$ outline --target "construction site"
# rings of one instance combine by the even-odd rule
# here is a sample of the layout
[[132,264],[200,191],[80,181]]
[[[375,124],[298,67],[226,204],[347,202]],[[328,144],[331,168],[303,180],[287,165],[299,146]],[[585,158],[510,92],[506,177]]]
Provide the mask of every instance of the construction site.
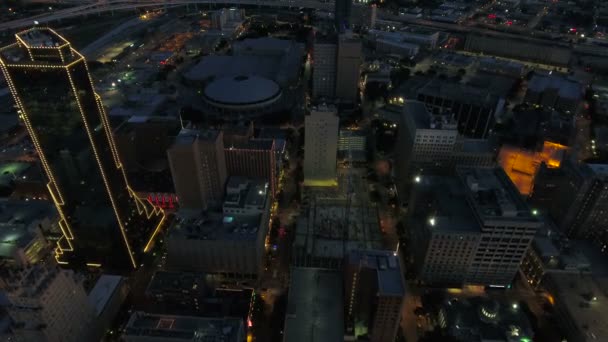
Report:
[[366,169],[350,168],[338,168],[338,186],[324,189],[314,189],[307,194],[308,200],[308,205],[303,211],[302,215],[298,218],[292,256],[292,264],[297,267],[316,267],[334,269],[341,268],[344,257],[352,251],[363,249],[383,249],[383,239],[379,223],[378,209],[375,204],[370,202],[365,177]]

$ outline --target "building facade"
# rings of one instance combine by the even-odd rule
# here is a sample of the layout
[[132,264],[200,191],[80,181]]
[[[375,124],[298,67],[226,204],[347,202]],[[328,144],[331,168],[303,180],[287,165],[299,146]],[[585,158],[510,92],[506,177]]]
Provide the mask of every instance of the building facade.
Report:
[[567,157],[561,164],[559,168],[550,168],[542,164],[536,177],[531,202],[541,210],[545,212],[556,222],[558,226],[567,236],[572,238],[587,239],[595,242],[605,252],[608,247],[608,213],[605,209],[608,205],[608,167],[603,164],[591,164],[579,163]]
[[468,138],[483,139],[487,138],[493,129],[495,121],[495,115],[501,114],[505,104],[505,100],[496,96],[485,90],[475,88],[454,83],[447,83],[443,81],[433,80],[418,90],[417,99],[425,104],[432,114],[437,114],[452,115],[458,124],[458,130],[460,134]]
[[11,330],[16,341],[33,341],[56,342],[71,341],[76,342],[88,340],[94,323],[93,309],[89,304],[87,296],[81,282],[72,271],[59,269],[56,265],[37,264],[26,268],[5,270],[0,279],[0,293],[4,294],[8,302],[6,309],[13,323]]
[[277,175],[275,139],[252,139],[246,142],[235,142],[229,145],[226,145],[224,150],[226,165],[227,176],[239,176],[268,179],[272,195],[276,193],[278,180]]
[[410,201],[413,203],[409,221],[417,229],[413,229],[412,238],[416,246],[413,251],[413,255],[420,267],[418,271],[421,280],[427,283],[449,285],[471,284],[498,287],[508,287],[513,280],[537,230],[545,225],[520,197],[519,193],[501,168],[474,168],[458,167],[456,177],[421,177],[419,182],[415,184]]
[[488,140],[484,139],[468,139],[459,134],[457,127],[457,123],[454,118],[448,115],[433,115],[429,113],[424,103],[416,101],[407,101],[403,107],[403,111],[400,117],[397,144],[400,148],[396,152],[396,171],[399,175],[398,181],[399,189],[406,197],[409,192],[409,185],[413,177],[432,174],[444,174],[452,171],[458,166],[490,167],[494,165],[494,152]]
[[314,99],[318,99],[323,98],[332,99],[335,97],[337,65],[336,66],[338,45],[330,39],[322,39],[315,37],[315,41],[313,47],[313,64],[312,79],[313,77],[312,94]]
[[131,190],[119,157],[105,110],[100,97],[96,93],[84,57],[71,47],[70,43],[51,29],[37,27],[15,34],[16,42],[0,50],[0,65],[14,99],[18,114],[23,121],[34,145],[48,180],[48,190],[60,216],[59,224],[64,235],[57,243],[56,256],[58,262],[80,268],[86,265],[101,265],[113,268],[137,268],[141,253],[149,250],[156,234],[164,222],[164,213],[140,198]]
[[353,36],[352,33],[339,35],[338,44],[337,63],[336,86],[335,96],[340,101],[346,103],[356,103],[358,92],[360,69],[362,58],[362,47],[361,40],[357,37]]
[[399,258],[391,251],[363,250],[352,252],[349,256],[345,271],[345,315],[347,331],[347,335],[352,335],[357,338],[357,332],[367,330],[370,341],[375,342],[394,342],[401,319],[401,314],[405,298],[405,288]]
[[223,135],[222,131],[203,131],[183,129],[178,136],[172,147],[167,150],[168,157],[176,193],[179,198],[180,207],[190,209],[203,209],[218,206],[222,201],[227,174],[224,150]]
[[338,142],[339,119],[336,109],[333,107],[322,105],[312,109],[310,114],[305,116],[305,135],[304,172],[304,181],[305,185],[314,186],[335,186],[337,181],[336,167]]

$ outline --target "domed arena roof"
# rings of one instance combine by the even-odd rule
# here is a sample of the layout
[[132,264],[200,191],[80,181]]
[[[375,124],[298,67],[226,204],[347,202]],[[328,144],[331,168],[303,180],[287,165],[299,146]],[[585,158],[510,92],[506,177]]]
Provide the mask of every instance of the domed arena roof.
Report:
[[271,80],[261,77],[260,76],[246,76],[224,77],[211,82],[204,90],[204,95],[207,100],[219,106],[248,106],[265,105],[276,100],[281,94],[281,89],[278,84]]

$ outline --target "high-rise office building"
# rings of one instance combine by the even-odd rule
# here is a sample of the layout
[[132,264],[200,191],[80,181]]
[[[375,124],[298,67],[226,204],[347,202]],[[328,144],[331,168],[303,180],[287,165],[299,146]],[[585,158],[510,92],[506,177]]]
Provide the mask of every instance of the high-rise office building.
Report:
[[371,342],[391,342],[395,341],[401,318],[405,297],[405,286],[400,265],[399,257],[392,251],[364,250],[352,252],[349,256],[345,271],[345,314],[347,334],[358,338],[357,333],[366,332]]
[[420,267],[419,271],[420,279],[428,283],[448,285],[456,285],[469,284],[506,287],[511,284],[536,232],[544,223],[524,201],[502,169],[498,168],[464,168],[457,168],[457,175],[452,177],[420,177],[412,192],[410,218],[413,246],[413,255]]
[[313,69],[312,73],[313,81],[312,90],[313,98],[317,99],[324,98],[333,99],[335,95],[336,85],[336,71],[337,67],[336,63],[337,59],[337,44],[331,37],[321,37],[316,33],[313,48]]
[[0,294],[6,299],[6,310],[12,322],[10,330],[14,341],[73,342],[85,341],[90,339],[94,322],[93,308],[89,303],[81,281],[71,270],[63,270],[54,265],[40,263],[35,265],[19,269],[4,269],[0,277]]
[[496,116],[500,115],[505,105],[505,99],[497,96],[488,91],[470,86],[466,86],[458,83],[452,83],[439,80],[433,80],[418,90],[417,99],[425,104],[433,114],[444,114],[453,115],[458,124],[458,129],[459,133],[468,138],[487,138],[494,126]]
[[494,152],[488,140],[484,139],[467,139],[458,134],[457,123],[450,115],[433,115],[429,113],[424,103],[416,101],[406,101],[403,107],[403,111],[400,117],[398,138],[396,143],[399,148],[396,152],[396,171],[399,176],[397,182],[399,191],[405,194],[409,193],[409,186],[414,176],[452,172],[456,166],[464,166],[487,167],[494,165]]
[[39,157],[48,181],[48,190],[60,215],[59,225],[63,234],[56,249],[57,262],[77,267],[86,265],[116,268],[138,267],[140,254],[150,249],[155,236],[165,220],[163,212],[137,197],[128,184],[101,99],[95,92],[84,57],[71,47],[70,43],[50,28],[35,27],[15,35],[16,42],[0,49],[0,66],[15,101],[18,114],[26,127]]
[[223,198],[225,181],[227,177],[223,138],[223,132],[212,130],[203,131],[188,129],[183,129],[176,138],[172,147],[167,150],[171,171],[176,192],[179,199],[180,207],[188,209],[204,209],[219,205]]
[[351,27],[352,16],[352,12],[353,0],[335,0],[334,17],[335,23],[335,27],[338,32],[342,32],[346,29]]
[[362,59],[362,47],[361,40],[357,37],[353,36],[352,32],[340,35],[338,41],[336,84],[335,96],[342,102],[349,103],[355,103],[357,99],[359,79],[359,70]]
[[304,182],[306,186],[333,186],[337,185],[336,174],[337,151],[338,143],[339,118],[335,108],[326,105],[322,105],[312,109],[310,114],[305,116],[305,132],[304,175]]
[[276,192],[277,177],[275,140],[271,139],[253,139],[246,142],[235,142],[229,145],[225,146],[224,152],[225,152],[226,169],[229,176],[240,176],[266,179],[269,183],[272,195]]
[[573,238],[586,239],[593,241],[605,251],[608,249],[608,202],[608,165],[602,164],[591,164],[579,163],[567,157],[558,168],[549,168],[543,162],[536,178],[531,201],[537,208],[547,213],[564,233]]
[[424,103],[416,101],[407,101],[404,105],[399,126],[397,158],[398,171],[401,175],[405,176],[409,174],[414,170],[424,169],[425,171],[436,166],[445,167],[453,151],[453,146],[458,138],[458,134],[456,122],[449,116],[441,116],[435,117],[428,112]]

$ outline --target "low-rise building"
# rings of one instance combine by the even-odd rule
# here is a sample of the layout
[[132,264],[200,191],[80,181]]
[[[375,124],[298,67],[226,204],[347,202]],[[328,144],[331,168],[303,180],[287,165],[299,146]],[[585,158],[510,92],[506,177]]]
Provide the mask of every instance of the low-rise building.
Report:
[[243,321],[239,318],[211,318],[188,316],[177,316],[154,314],[140,312],[136,312],[131,315],[122,337],[127,342],[159,342],[198,341],[202,339],[207,342],[245,342],[246,336]]
[[45,235],[52,235],[54,229],[57,229],[57,214],[54,207],[50,203],[42,201],[8,201],[0,204],[0,259],[7,265],[13,265],[19,267],[24,267],[28,265],[32,265],[48,257],[52,245],[46,241]]
[[543,75],[535,74],[529,82],[526,94],[524,100],[525,102],[543,107],[543,108],[554,109],[561,112],[576,114],[579,104],[582,99],[582,85],[576,81],[557,75]]
[[207,317],[239,317],[245,320],[249,312],[252,290],[248,289],[238,289],[234,288],[226,289],[215,287],[211,276],[203,273],[175,272],[166,271],[157,271],[148,285],[146,295],[148,299],[146,312],[161,312],[165,314],[196,315],[203,315]]
[[256,278],[262,268],[262,258],[265,251],[264,244],[269,220],[271,200],[267,181],[259,179],[250,179],[239,177],[231,177],[228,182],[227,190],[222,212],[210,211],[204,212],[196,211],[192,212],[184,210],[178,212],[178,222],[170,231],[167,241],[167,261],[170,268],[181,271],[200,272],[223,275],[230,278]]
[[592,244],[592,242],[581,240],[569,240],[565,236],[555,229],[550,230],[544,230],[537,234],[520,267],[522,275],[534,289],[539,290],[543,288],[544,282],[548,276],[554,273],[589,275],[596,277],[608,276],[608,262],[599,247]]
[[508,342],[533,341],[534,333],[531,324],[525,312],[517,302],[502,302],[480,297],[463,299],[451,299],[444,303],[439,314],[439,324],[441,328],[446,329],[448,334],[459,340],[466,341],[485,341]]

